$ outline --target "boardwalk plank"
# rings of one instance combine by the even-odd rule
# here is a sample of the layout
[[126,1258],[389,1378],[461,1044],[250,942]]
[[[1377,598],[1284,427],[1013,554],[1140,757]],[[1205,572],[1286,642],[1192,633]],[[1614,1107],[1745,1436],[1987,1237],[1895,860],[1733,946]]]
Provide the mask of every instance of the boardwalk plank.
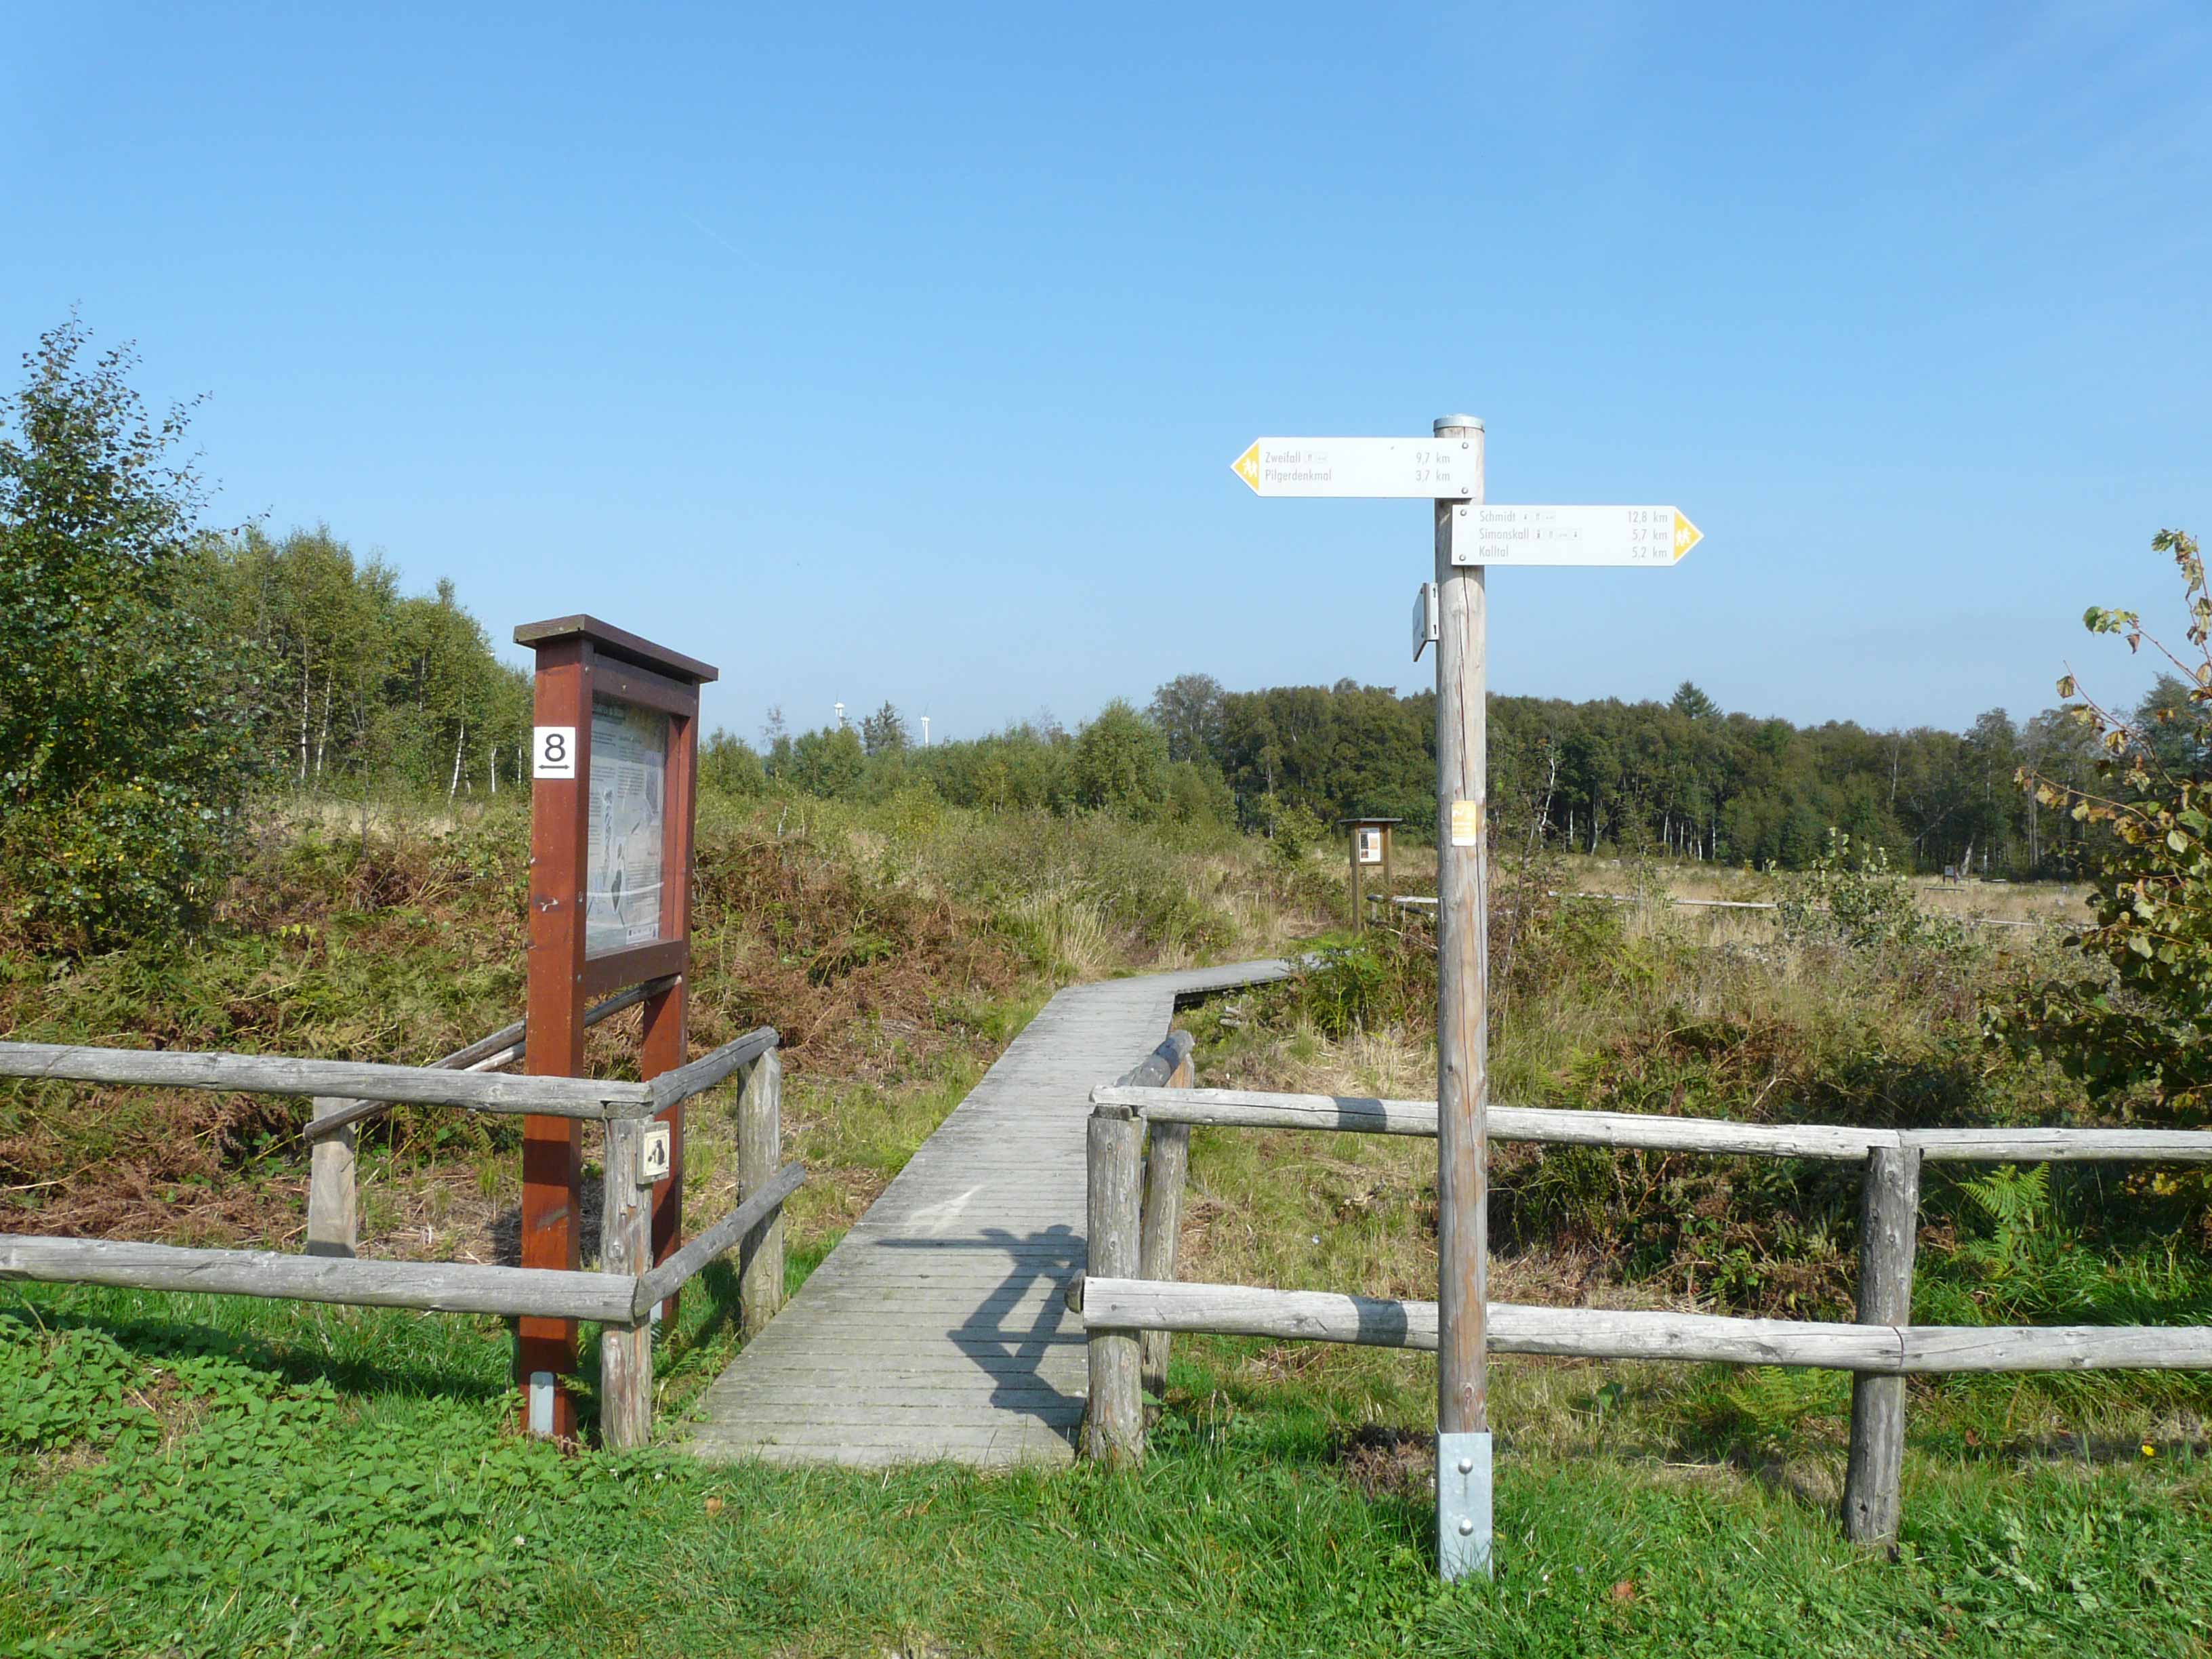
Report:
[[1089,1090],[1130,1069],[1165,1035],[1177,1000],[1282,976],[1282,963],[1264,963],[1071,987],[1047,1005],[770,1323],[709,1388],[687,1443],[696,1455],[874,1468],[948,1460],[981,1468],[1068,1462],[1087,1381],[1081,1318],[1064,1307],[1061,1293],[1084,1266],[1085,1132]]

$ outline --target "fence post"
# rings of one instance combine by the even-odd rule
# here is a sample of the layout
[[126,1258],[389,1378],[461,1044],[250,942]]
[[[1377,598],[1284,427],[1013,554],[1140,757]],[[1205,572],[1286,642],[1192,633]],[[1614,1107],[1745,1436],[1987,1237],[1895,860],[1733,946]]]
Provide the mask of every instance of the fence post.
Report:
[[[311,1173],[304,1251],[310,1255],[355,1257],[358,1246],[358,1213],[356,1129],[349,1125],[315,1141],[311,1151]],[[313,1118],[320,1119],[349,1109],[357,1103],[350,1099],[319,1097],[313,1098]]]
[[[1876,1148],[1869,1154],[1863,1188],[1857,1320],[1862,1324],[1904,1325],[1911,1323],[1913,1261],[1917,1240],[1922,1152],[1909,1143],[1897,1149]],[[1856,1544],[1881,1544],[1894,1539],[1899,1523],[1907,1378],[1856,1372],[1853,1380],[1850,1450],[1843,1504],[1845,1536]]]
[[[746,1073],[738,1107],[738,1176],[741,1200],[763,1188],[781,1168],[781,1096],[782,1069],[778,1052],[771,1048],[753,1062]],[[781,1206],[740,1242],[738,1273],[742,1334],[748,1339],[757,1334],[782,1307],[785,1297],[785,1237]]]
[[[1127,1107],[1095,1106],[1087,1130],[1087,1272],[1091,1276],[1124,1278],[1139,1276],[1141,1173],[1144,1126]],[[1134,1462],[1143,1455],[1144,1431],[1138,1335],[1129,1331],[1091,1329],[1088,1334],[1089,1398],[1085,1424],[1085,1455],[1114,1463]]]
[[[639,1179],[646,1121],[638,1118],[610,1118],[605,1124],[600,1271],[636,1277],[651,1268],[652,1190]],[[641,1448],[650,1443],[653,1389],[652,1326],[649,1316],[632,1326],[605,1325],[601,1338],[601,1431],[605,1446],[615,1450]]]
[[[1139,1278],[1150,1280],[1173,1280],[1176,1278],[1180,1230],[1188,1168],[1190,1127],[1188,1124],[1156,1124],[1150,1126],[1142,1204]],[[1157,1395],[1164,1392],[1170,1337],[1169,1332],[1147,1330],[1139,1334],[1140,1373],[1143,1388]],[[1168,1079],[1169,1087],[1193,1087],[1194,1067],[1186,1052]]]

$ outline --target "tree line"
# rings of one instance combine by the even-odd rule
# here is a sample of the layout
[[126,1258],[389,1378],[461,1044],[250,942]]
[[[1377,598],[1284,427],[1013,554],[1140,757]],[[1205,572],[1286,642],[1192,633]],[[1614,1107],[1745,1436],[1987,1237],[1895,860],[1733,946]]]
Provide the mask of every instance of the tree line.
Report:
[[[1725,712],[1686,681],[1669,702],[1570,701],[1496,695],[1489,699],[1489,790],[1494,823],[1576,851],[1802,869],[1823,853],[1832,828],[1905,868],[2023,878],[2074,872],[2095,829],[2070,809],[2096,779],[2096,738],[2064,709],[2049,709],[2021,725],[1993,709],[1961,733],[1928,726],[1882,732],[1842,721],[1808,726]],[[1210,821],[1310,839],[1328,822],[1360,815],[1401,818],[1415,840],[1431,836],[1435,815],[1434,695],[1340,683],[1233,692],[1195,672],[1160,685],[1144,711],[1119,701],[1073,734],[1050,722],[1023,721],[988,737],[915,748],[899,711],[889,702],[858,724],[791,734],[774,713],[757,747],[721,730],[709,738],[702,768],[709,782],[744,793],[783,789],[861,800],[918,787],[952,804],[983,809],[1107,810],[1147,819]],[[2179,744],[2185,727],[2156,722],[2155,710],[2186,698],[2185,687],[2170,679],[2146,698],[2141,723]],[[2063,786],[2056,805],[2042,801],[2015,781],[2022,769]]]
[[[1669,702],[1568,701],[1492,694],[1488,702],[1489,790],[1494,814],[1580,852],[1667,854],[1739,865],[1802,868],[1820,854],[1832,827],[1916,870],[1953,868],[2016,877],[2059,873],[2077,865],[2088,829],[2062,803],[2047,806],[2016,784],[2021,768],[2082,790],[2095,779],[2096,739],[2064,708],[2051,708],[2020,725],[2001,708],[1985,713],[1964,733],[1926,726],[1881,732],[1844,721],[1808,726],[1722,711],[1701,689],[1686,681]],[[1426,834],[1435,820],[1435,696],[1354,684],[1228,692],[1210,677],[1192,673],[1160,687],[1150,707],[1173,756],[1208,764],[1224,780],[1244,823],[1260,823],[1285,802],[1324,818],[1367,815],[1403,817],[1416,834]],[[2179,680],[2162,680],[2146,702],[2148,710],[2186,696]],[[2182,726],[2157,726],[2179,744]]]
[[361,558],[325,526],[272,538],[257,526],[231,534],[203,538],[195,548],[201,599],[244,649],[259,690],[252,707],[256,744],[264,775],[295,789],[348,793],[363,788],[491,795],[523,780],[527,764],[532,694],[528,674],[498,661],[483,626],[458,602],[452,581],[441,579],[428,597],[403,594],[398,574],[379,557]]
[[[527,676],[501,663],[449,582],[410,596],[380,558],[360,556],[328,529],[210,531],[198,477],[178,453],[190,409],[149,412],[131,386],[128,348],[92,356],[88,331],[72,318],[27,353],[25,385],[0,410],[0,932],[80,947],[187,925],[210,903],[252,791],[499,793],[525,776],[531,697]],[[2072,872],[2106,822],[2082,805],[2099,783],[2099,732],[2073,704],[2019,724],[1994,709],[1962,732],[1792,723],[1724,712],[1687,682],[1668,703],[1491,697],[1489,791],[1495,822],[1571,848],[1796,868],[1820,855],[1832,828],[1909,867],[2023,876]],[[872,799],[913,790],[982,811],[1104,811],[1156,822],[1232,825],[1302,844],[1344,816],[1394,816],[1419,837],[1434,823],[1434,696],[1354,684],[1232,691],[1197,672],[1160,685],[1145,708],[1118,700],[1072,732],[1046,717],[980,738],[918,747],[891,703],[850,725],[793,733],[774,713],[757,746],[720,730],[703,745],[702,777],[713,788]],[[2168,776],[2204,777],[2212,761],[2190,685],[2163,679],[2130,720]]]

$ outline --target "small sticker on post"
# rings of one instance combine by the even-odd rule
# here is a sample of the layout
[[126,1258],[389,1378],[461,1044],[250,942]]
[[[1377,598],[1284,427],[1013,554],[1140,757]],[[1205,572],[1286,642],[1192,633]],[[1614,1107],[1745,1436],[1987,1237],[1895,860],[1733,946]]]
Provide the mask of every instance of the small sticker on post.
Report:
[[672,1168],[672,1139],[670,1125],[654,1121],[645,1125],[639,1146],[638,1179],[641,1184],[651,1185],[668,1177]]
[[534,727],[532,779],[574,779],[577,775],[575,752],[576,727],[573,726],[538,726]]
[[1449,843],[1454,847],[1473,847],[1477,845],[1482,815],[1478,804],[1471,800],[1459,799],[1452,802],[1449,817]]

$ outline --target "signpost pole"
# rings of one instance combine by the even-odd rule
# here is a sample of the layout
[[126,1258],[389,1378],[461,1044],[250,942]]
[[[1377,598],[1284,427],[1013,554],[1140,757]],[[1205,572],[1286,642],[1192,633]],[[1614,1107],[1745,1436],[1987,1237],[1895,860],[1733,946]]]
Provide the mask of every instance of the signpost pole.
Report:
[[[1439,969],[1437,1031],[1439,1128],[1437,1511],[1439,1571],[1447,1579],[1492,1573],[1492,1440],[1486,1418],[1486,1006],[1487,1002],[1486,568],[1491,565],[1670,568],[1698,543],[1703,533],[1673,504],[1486,505],[1484,424],[1471,415],[1438,418],[1431,437],[1260,437],[1231,466],[1261,497],[1429,499],[1434,507],[1436,580],[1416,596],[1413,656],[1436,643]],[[1355,830],[1351,886],[1356,920],[1361,908],[1358,836]],[[1379,859],[1386,892],[1393,886],[1387,825]]]
[[1485,568],[1453,562],[1457,518],[1483,500],[1485,431],[1480,419],[1450,415],[1434,422],[1435,435],[1466,447],[1473,493],[1435,500],[1435,561],[1439,614],[1436,745],[1438,757],[1438,1276],[1437,1557],[1442,1577],[1489,1577],[1492,1568],[1492,1445],[1486,1415],[1486,592]]

